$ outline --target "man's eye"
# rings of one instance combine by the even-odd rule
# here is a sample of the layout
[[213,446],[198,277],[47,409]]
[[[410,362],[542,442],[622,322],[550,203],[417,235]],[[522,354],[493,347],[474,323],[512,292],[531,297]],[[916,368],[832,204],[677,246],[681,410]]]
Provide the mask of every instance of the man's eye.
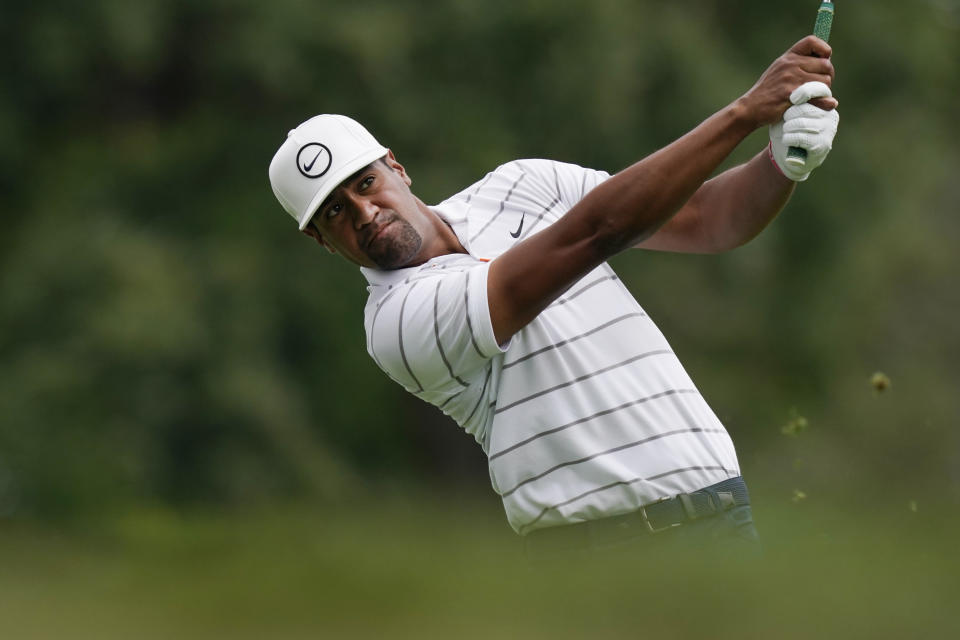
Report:
[[338,202],[337,204],[333,204],[328,207],[326,213],[327,218],[332,218],[338,214],[342,211],[342,207]]
[[367,188],[372,184],[374,180],[374,176],[369,176],[363,180],[360,185],[361,190]]

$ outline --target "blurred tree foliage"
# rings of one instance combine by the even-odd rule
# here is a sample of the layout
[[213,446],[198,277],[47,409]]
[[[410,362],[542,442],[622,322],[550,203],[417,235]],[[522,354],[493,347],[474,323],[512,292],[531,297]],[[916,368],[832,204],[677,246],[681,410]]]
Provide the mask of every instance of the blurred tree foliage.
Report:
[[[515,157],[548,157],[615,171],[672,140],[747,89],[771,60],[809,31],[817,4],[579,0],[331,2],[50,0],[5,4],[0,28],[8,53],[0,101],[0,446],[0,514],[68,514],[145,502],[225,504],[290,496],[336,499],[365,479],[431,480],[440,477],[484,484],[482,453],[451,423],[389,382],[366,355],[362,328],[363,278],[298,234],[270,193],[265,167],[288,129],[317,112],[345,112],[364,122],[408,166],[417,195],[432,203]],[[841,3],[833,39],[842,122],[834,153],[768,231],[744,249],[713,258],[637,253],[616,258],[615,266],[671,340],[738,443],[745,469],[777,476],[787,451],[779,429],[794,406],[811,420],[806,438],[812,483],[870,482],[880,477],[960,495],[957,310],[958,154],[955,104],[960,91],[960,1]],[[894,387],[881,399],[871,392],[869,377],[878,368],[890,375]],[[730,161],[742,161],[765,146],[765,133],[757,132]]]

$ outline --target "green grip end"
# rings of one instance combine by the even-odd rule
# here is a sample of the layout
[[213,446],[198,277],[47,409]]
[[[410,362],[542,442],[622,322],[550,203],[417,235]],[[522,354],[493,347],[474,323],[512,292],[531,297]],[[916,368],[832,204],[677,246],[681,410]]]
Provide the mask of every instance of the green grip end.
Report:
[[823,2],[818,12],[814,28],[813,34],[824,41],[828,41],[830,37],[834,13],[834,6],[833,2]]
[[[829,41],[834,14],[834,3],[828,0],[821,3],[817,16],[814,27],[813,35],[825,41]],[[801,169],[805,166],[807,157],[807,150],[797,147],[790,147],[787,152],[786,162],[790,165],[796,168]]]

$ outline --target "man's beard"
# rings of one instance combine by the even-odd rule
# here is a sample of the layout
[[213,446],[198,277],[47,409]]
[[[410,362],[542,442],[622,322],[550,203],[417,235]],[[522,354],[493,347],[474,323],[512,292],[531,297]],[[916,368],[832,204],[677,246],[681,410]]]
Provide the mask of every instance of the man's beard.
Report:
[[368,249],[368,255],[378,268],[384,270],[390,270],[404,267],[416,256],[422,245],[422,237],[405,219],[395,215],[390,223],[392,228],[385,231],[385,235],[378,238]]

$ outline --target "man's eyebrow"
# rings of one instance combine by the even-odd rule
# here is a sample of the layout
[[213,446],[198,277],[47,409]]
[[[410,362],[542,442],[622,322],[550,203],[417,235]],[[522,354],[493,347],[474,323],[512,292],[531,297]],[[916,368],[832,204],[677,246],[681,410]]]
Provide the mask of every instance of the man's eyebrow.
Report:
[[327,206],[338,190],[358,179],[360,175],[371,169],[380,160],[375,160],[352,174],[347,178],[340,182],[337,186],[318,207],[317,211],[321,210],[326,206]]

